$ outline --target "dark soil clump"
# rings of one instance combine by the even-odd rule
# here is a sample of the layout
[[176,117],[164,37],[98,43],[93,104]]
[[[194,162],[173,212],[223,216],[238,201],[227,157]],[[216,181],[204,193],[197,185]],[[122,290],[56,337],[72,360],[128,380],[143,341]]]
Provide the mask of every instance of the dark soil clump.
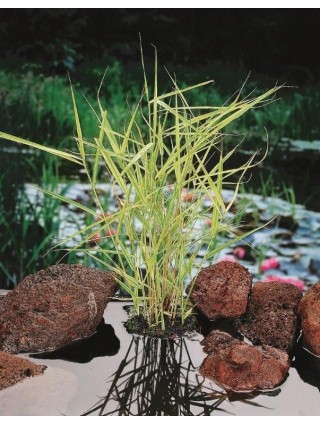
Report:
[[148,324],[146,319],[141,315],[133,315],[132,313],[133,309],[132,306],[125,306],[124,308],[128,313],[131,317],[123,324],[128,332],[128,333],[160,338],[170,338],[172,339],[181,337],[191,333],[195,332],[197,327],[197,321],[195,316],[189,316],[182,325],[181,320],[178,319],[175,324],[171,324],[169,320],[166,320],[165,330],[163,330],[159,327],[150,327]]

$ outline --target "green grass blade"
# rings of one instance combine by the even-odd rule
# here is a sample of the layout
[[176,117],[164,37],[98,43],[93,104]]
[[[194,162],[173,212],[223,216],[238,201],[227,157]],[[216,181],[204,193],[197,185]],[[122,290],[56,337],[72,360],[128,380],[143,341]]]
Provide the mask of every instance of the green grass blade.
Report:
[[30,141],[19,137],[13,136],[9,134],[2,132],[0,132],[0,138],[20,144],[28,146],[32,148],[43,151],[55,156],[81,165],[82,163],[78,156],[75,154],[73,154],[52,148],[36,143]]

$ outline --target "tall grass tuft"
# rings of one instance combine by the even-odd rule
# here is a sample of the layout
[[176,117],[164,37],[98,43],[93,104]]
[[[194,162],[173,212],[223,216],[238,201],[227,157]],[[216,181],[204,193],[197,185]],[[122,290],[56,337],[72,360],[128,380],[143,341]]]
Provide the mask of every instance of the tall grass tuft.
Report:
[[[236,152],[236,146],[226,152],[223,144],[227,126],[253,108],[264,105],[279,90],[277,86],[258,96],[241,98],[241,90],[227,103],[222,106],[194,106],[188,103],[188,94],[201,88],[210,89],[212,80],[181,89],[170,74],[172,89],[166,93],[161,93],[158,86],[158,66],[156,57],[153,85],[151,89],[143,62],[144,86],[140,100],[131,111],[126,122],[114,128],[109,120],[109,112],[99,101],[99,110],[95,112],[99,130],[94,140],[87,140],[83,133],[75,95],[72,89],[72,96],[76,127],[76,138],[77,152],[73,153],[54,149],[3,133],[0,137],[32,146],[81,165],[85,169],[99,211],[81,205],[60,195],[44,190],[59,199],[73,204],[95,217],[102,234],[108,229],[108,236],[113,242],[114,249],[104,249],[98,246],[91,248],[83,243],[76,245],[72,250],[81,250],[94,257],[98,255],[98,261],[115,272],[123,289],[131,295],[136,312],[144,317],[150,326],[156,326],[164,330],[168,324],[183,323],[192,313],[188,295],[183,292],[186,279],[190,280],[194,267],[200,269],[203,263],[216,255],[218,251],[243,237],[237,237],[226,217],[236,198],[243,174],[255,164],[255,155],[236,168],[228,167],[228,161]],[[117,197],[118,211],[110,215],[103,211],[96,188],[98,175],[102,166],[105,174],[121,193]],[[231,183],[235,194],[226,206],[221,195],[223,188]],[[231,241],[221,245],[215,243],[220,232],[228,232]],[[199,263],[195,262],[205,239],[212,241]],[[89,225],[79,232],[87,235],[88,241],[98,230]],[[196,226],[199,221],[209,215],[211,219],[211,226]],[[209,198],[213,206],[208,207],[206,202]],[[206,166],[209,161],[212,165],[210,169]]]

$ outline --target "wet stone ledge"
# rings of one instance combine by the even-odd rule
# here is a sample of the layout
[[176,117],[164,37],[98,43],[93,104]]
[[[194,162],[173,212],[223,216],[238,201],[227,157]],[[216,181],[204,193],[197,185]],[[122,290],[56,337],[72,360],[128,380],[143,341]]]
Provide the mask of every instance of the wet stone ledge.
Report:
[[9,290],[0,289],[0,301],[6,296],[9,291]]

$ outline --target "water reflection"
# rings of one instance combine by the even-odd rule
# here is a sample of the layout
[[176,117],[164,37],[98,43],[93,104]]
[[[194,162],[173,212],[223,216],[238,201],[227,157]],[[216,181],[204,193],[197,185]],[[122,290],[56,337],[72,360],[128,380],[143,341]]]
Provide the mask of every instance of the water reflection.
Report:
[[29,357],[44,359],[59,359],[72,362],[81,363],[89,363],[93,358],[107,356],[113,356],[118,353],[120,346],[120,342],[115,334],[114,329],[111,325],[107,324],[106,325],[103,319],[98,326],[95,333],[91,337],[74,342],[54,351],[34,354]]
[[176,416],[210,415],[213,410],[218,408],[228,396],[222,391],[213,391],[207,392],[203,391],[203,379],[194,372],[198,369],[193,365],[185,339],[178,339],[174,340],[133,336],[127,352],[118,369],[109,382],[109,389],[107,395],[83,415],[113,415],[126,416],[130,415],[147,416],[161,416],[165,415]]
[[[129,348],[118,369],[110,378],[107,395],[86,412],[83,415],[112,415],[127,416],[131,415],[146,416],[208,416],[217,410],[228,414],[229,403],[221,405],[226,400],[243,402],[264,407],[249,400],[262,393],[247,393],[236,396],[221,390],[216,390],[197,373],[197,367],[193,364],[188,347],[189,340],[183,338],[175,340],[133,336]],[[265,395],[275,395],[274,392]]]

